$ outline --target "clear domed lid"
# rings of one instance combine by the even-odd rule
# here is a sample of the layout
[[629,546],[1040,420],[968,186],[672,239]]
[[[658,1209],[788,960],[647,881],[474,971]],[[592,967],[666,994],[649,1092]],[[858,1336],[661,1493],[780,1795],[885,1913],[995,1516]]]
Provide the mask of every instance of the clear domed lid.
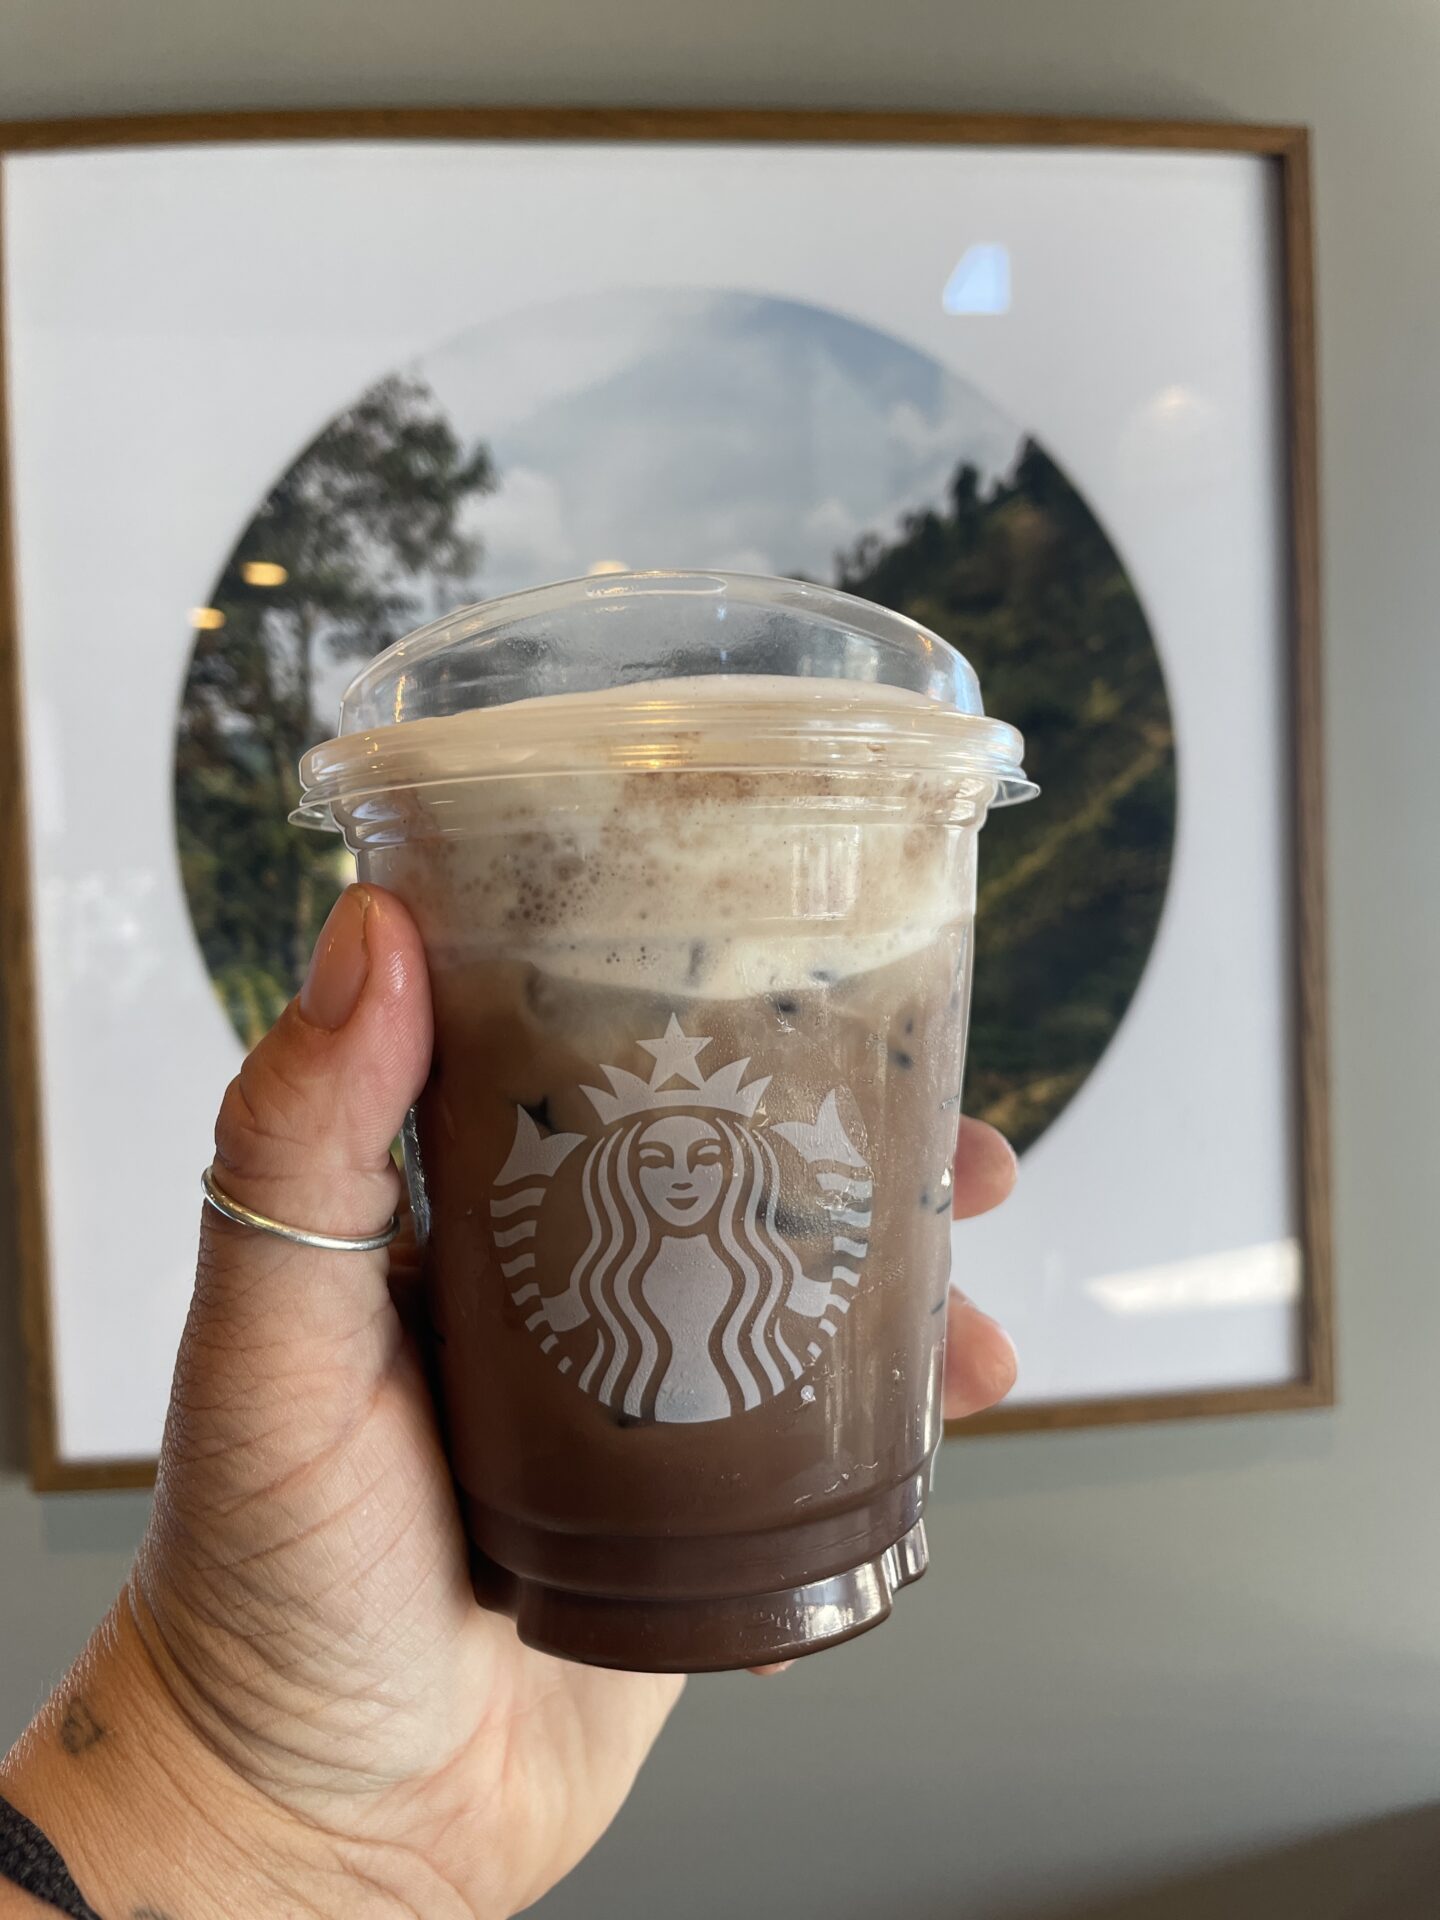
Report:
[[[1015,729],[985,716],[978,678],[963,654],[913,620],[853,596],[800,581],[733,574],[671,572],[591,576],[463,608],[402,638],[376,657],[350,684],[343,697],[337,738],[308,753],[301,767],[305,794],[297,820],[328,826],[336,796],[352,793],[359,766],[370,791],[418,774],[408,743],[429,735],[428,778],[435,778],[434,723],[475,714],[466,754],[483,745],[487,764],[473,765],[473,774],[567,771],[579,731],[586,756],[604,748],[612,763],[657,769],[684,763],[688,744],[703,731],[707,764],[786,765],[794,758],[856,764],[884,748],[893,765],[961,767],[990,785],[993,805],[1029,798],[1036,790],[1022,769],[1023,742]],[[444,777],[463,777],[457,762]]]
[[896,687],[969,715],[984,715],[979,680],[959,651],[916,622],[851,595],[794,580],[712,573],[604,574],[543,587],[461,609],[404,637],[378,656],[349,686],[342,700],[340,734],[548,695],[585,692],[713,675],[798,677]]

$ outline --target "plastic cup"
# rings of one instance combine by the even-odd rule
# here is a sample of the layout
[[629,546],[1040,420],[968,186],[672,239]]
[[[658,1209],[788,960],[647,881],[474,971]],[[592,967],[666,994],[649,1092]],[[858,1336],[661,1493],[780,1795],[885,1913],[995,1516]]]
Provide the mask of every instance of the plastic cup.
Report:
[[338,736],[305,756],[302,822],[340,828],[364,878],[404,900],[425,939],[437,1018],[434,1068],[407,1128],[407,1168],[425,1262],[443,1426],[481,1598],[514,1614],[522,1640],[573,1660],[631,1669],[694,1671],[773,1662],[850,1637],[887,1617],[895,1591],[925,1569],[924,1498],[939,1435],[951,1192],[971,966],[977,835],[990,807],[1030,796],[1016,731],[984,716],[976,676],[958,652],[911,621],[850,597],[792,581],[679,573],[587,579],[470,608],[399,641],[346,691]]

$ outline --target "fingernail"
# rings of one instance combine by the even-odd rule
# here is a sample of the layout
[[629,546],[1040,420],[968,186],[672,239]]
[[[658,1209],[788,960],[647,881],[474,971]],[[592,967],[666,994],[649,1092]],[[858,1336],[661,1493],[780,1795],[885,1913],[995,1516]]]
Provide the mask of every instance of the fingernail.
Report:
[[343,893],[328,916],[314,951],[299,1000],[301,1016],[311,1025],[333,1032],[343,1026],[354,1012],[368,976],[369,957],[364,928],[371,899],[363,887],[351,886]]

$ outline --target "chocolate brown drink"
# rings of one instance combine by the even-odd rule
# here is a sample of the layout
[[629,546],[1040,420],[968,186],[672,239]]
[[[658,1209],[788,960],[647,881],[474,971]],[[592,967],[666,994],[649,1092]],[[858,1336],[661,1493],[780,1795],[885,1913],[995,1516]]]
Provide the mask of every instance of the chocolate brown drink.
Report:
[[516,797],[482,836],[411,840],[367,865],[416,912],[430,955],[437,1039],[434,1069],[416,1115],[417,1168],[428,1212],[428,1277],[452,1463],[474,1547],[515,1578],[510,1600],[527,1641],[599,1664],[696,1670],[779,1657],[814,1643],[817,1612],[829,1641],[874,1621],[896,1584],[923,1568],[920,1501],[939,1426],[950,1203],[969,957],[970,873],[952,784],[879,779],[861,796],[831,777],[713,773],[587,780],[583,822],[536,811],[536,796]]
[[[347,693],[343,735],[307,758],[307,819],[341,826],[366,880],[391,888],[414,913],[429,959],[435,1014],[435,1060],[406,1142],[425,1260],[440,1408],[480,1598],[510,1609],[526,1642],[598,1666],[685,1671],[762,1664],[844,1639],[886,1617],[895,1590],[924,1570],[923,1500],[940,1417],[951,1188],[969,984],[977,830],[995,797],[1024,797],[1017,735],[982,714],[972,674],[942,642],[882,611],[792,583],[639,575],[618,587],[578,584],[475,610],[391,650]],[[701,659],[722,621],[712,671],[645,681],[634,660]],[[737,672],[743,649],[788,671]]]

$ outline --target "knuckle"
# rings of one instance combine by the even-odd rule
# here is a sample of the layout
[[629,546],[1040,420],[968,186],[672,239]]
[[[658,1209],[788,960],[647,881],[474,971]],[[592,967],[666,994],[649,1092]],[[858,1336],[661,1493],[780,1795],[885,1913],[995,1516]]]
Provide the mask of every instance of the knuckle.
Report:
[[218,1160],[234,1170],[264,1172],[293,1160],[295,1152],[314,1140],[316,1099],[301,1077],[275,1058],[264,1044],[249,1055],[224,1094],[214,1134]]

